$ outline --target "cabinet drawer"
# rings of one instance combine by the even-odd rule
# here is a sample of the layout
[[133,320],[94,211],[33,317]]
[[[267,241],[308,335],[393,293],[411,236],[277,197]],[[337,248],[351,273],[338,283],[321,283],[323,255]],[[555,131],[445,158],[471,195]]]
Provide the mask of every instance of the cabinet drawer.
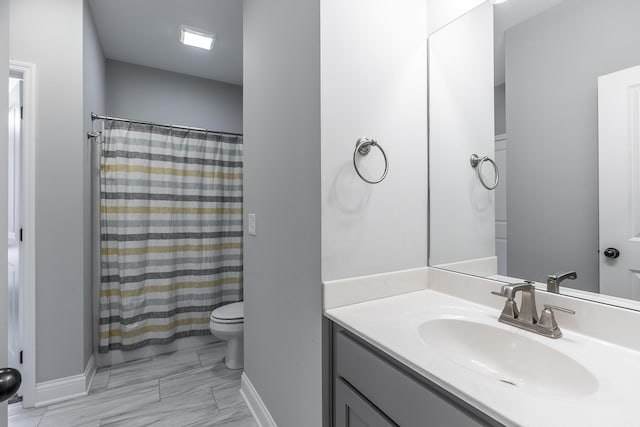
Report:
[[336,383],[342,378],[398,425],[405,427],[446,426],[462,427],[496,425],[501,425],[470,406],[425,380],[420,380],[376,354],[377,350],[371,348],[344,330],[338,330],[334,337],[334,370]]

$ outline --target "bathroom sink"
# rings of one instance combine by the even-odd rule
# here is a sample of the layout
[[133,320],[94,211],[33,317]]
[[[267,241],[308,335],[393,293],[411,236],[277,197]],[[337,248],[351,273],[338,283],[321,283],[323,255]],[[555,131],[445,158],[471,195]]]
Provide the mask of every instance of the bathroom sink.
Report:
[[586,368],[572,358],[553,348],[528,337],[519,332],[506,330],[500,327],[457,318],[441,318],[424,322],[417,328],[421,339],[439,354],[453,363],[482,375],[511,386],[536,392],[574,397],[592,394],[598,389],[598,381]]

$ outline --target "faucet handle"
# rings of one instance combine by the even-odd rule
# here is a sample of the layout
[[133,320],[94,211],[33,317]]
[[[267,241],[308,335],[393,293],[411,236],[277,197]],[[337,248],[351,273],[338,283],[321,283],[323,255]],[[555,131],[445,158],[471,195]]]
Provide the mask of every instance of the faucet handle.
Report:
[[576,312],[570,309],[565,308],[553,305],[547,304],[545,304],[544,307],[545,310],[550,309],[548,310],[554,309],[552,310],[556,310],[570,314],[576,314]]
[[556,310],[567,313],[571,314],[575,314],[575,311],[561,307],[545,304],[541,314],[540,319],[538,323],[542,326],[554,331],[555,331],[551,338],[558,338],[562,335],[558,327],[554,314],[552,310]]
[[524,282],[516,283],[510,283],[502,285],[500,292],[492,291],[491,294],[499,296],[506,298],[510,300],[514,298],[515,293],[520,290],[524,290],[533,288],[535,291],[535,282],[525,280]]

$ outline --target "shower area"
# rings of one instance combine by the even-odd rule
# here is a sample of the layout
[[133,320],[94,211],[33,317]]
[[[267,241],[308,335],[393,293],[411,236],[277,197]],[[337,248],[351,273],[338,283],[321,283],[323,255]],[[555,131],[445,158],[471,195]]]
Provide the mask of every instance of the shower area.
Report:
[[[84,235],[90,235],[92,274],[90,296],[84,303],[91,306],[85,318],[92,321],[91,352],[99,368],[182,350],[192,350],[212,344],[222,337],[211,335],[210,318],[214,310],[243,300],[243,263],[242,4],[234,2],[171,2],[111,0],[90,0],[86,3],[84,29],[83,120],[88,139],[84,155],[88,189],[91,223]],[[213,38],[207,47],[187,45],[184,32],[194,29]]]
[[[23,416],[41,415],[46,407],[69,400],[69,406],[82,395],[103,402],[121,415],[131,409],[130,403],[160,405],[158,390],[163,379],[163,405],[167,394],[180,398],[178,379],[198,383],[203,413],[216,406],[209,388],[215,386],[237,399],[241,370],[226,367],[226,352],[232,339],[211,333],[211,314],[243,301],[243,59],[242,2],[87,0],[54,5],[49,2],[10,1],[9,55],[11,59],[10,102],[10,162],[5,168],[11,191],[8,243],[9,360],[6,364],[23,372],[22,401],[11,406]],[[213,36],[207,48],[185,44],[186,29]],[[120,390],[151,381],[147,401]],[[242,333],[244,315],[232,314],[223,319]],[[90,414],[98,424],[109,414],[96,411]],[[41,424],[76,425],[59,419]],[[48,419],[57,415],[47,409]],[[21,409],[38,410],[22,414]]]
[[242,134],[103,116],[91,114],[94,131],[89,134],[93,152],[94,318],[96,333],[94,344],[97,366],[103,367],[213,342],[209,327],[211,311],[223,305],[242,300]]

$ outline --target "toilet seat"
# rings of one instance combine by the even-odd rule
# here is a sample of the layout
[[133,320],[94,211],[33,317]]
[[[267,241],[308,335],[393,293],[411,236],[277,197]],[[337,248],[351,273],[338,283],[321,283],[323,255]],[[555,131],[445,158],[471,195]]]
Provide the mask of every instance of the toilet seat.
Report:
[[242,324],[244,323],[244,319],[223,320],[222,319],[210,318],[210,324],[230,324],[228,325],[237,324]]
[[244,302],[237,302],[222,306],[212,311],[210,317],[210,323],[227,324],[236,324],[244,322]]

